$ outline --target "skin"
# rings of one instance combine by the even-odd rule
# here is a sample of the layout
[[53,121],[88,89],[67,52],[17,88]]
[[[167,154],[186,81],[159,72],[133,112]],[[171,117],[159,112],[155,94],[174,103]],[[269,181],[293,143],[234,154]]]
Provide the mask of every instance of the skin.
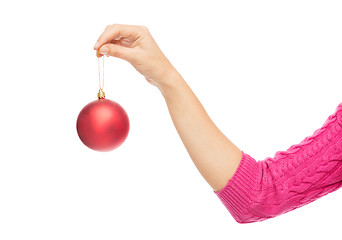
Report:
[[220,191],[228,182],[234,174],[240,163],[242,156],[241,150],[228,139],[217,127],[210,118],[201,103],[183,78],[170,62],[160,49],[150,33],[147,27],[143,26],[134,25],[112,24],[107,26],[98,39],[94,47],[97,56],[101,57],[104,55],[120,58],[127,61],[140,73],[144,76],[147,82],[158,88],[162,94],[165,100],[174,125],[187,151],[199,172],[216,193]]

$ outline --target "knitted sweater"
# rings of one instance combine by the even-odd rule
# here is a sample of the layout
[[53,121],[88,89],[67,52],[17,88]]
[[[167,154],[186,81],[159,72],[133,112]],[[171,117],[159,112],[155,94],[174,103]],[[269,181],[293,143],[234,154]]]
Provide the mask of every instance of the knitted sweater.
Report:
[[314,131],[313,135],[306,137],[298,144],[293,145],[285,151],[280,151],[276,152],[273,158],[269,157],[257,162],[253,157],[242,151],[242,158],[237,169],[232,177],[228,182],[223,189],[215,193],[236,221],[243,224],[263,221],[280,215],[288,212],[312,202],[321,197],[339,189],[342,185],[342,101],[337,107],[334,113],[327,118],[322,127]]

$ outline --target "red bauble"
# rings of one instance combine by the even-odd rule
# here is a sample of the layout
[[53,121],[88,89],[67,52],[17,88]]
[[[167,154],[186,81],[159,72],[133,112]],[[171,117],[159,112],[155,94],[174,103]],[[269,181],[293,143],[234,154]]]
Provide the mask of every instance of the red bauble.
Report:
[[129,129],[129,119],[125,110],[117,102],[103,98],[99,98],[99,99],[91,102],[84,107],[79,114],[77,120],[77,132],[82,142],[91,149],[99,151],[110,151],[120,146],[124,142],[128,135]]

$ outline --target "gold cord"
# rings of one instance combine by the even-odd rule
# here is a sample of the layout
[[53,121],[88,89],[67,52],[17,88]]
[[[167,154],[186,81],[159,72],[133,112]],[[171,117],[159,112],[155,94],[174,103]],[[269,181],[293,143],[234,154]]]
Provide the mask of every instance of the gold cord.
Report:
[[97,51],[98,63],[99,79],[99,89],[98,96],[99,100],[101,98],[105,98],[105,93],[103,92],[104,84],[104,56],[102,56],[102,82],[101,79],[101,68],[100,59],[101,57],[99,55],[99,51]]
[[100,59],[101,57],[99,56],[99,52],[97,52],[98,62],[99,79],[99,88],[103,90],[104,86],[104,56],[102,56],[102,62],[103,60],[102,67],[102,83],[101,80],[101,74]]

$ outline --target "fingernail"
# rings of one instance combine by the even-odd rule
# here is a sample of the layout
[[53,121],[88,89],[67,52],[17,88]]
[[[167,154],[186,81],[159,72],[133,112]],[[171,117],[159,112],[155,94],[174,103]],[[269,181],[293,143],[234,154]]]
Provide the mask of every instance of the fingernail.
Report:
[[103,46],[99,49],[99,53],[103,54],[104,55],[108,53],[109,52],[109,48],[107,46]]
[[97,49],[99,46],[99,42],[96,42],[95,46],[94,44],[94,49]]

